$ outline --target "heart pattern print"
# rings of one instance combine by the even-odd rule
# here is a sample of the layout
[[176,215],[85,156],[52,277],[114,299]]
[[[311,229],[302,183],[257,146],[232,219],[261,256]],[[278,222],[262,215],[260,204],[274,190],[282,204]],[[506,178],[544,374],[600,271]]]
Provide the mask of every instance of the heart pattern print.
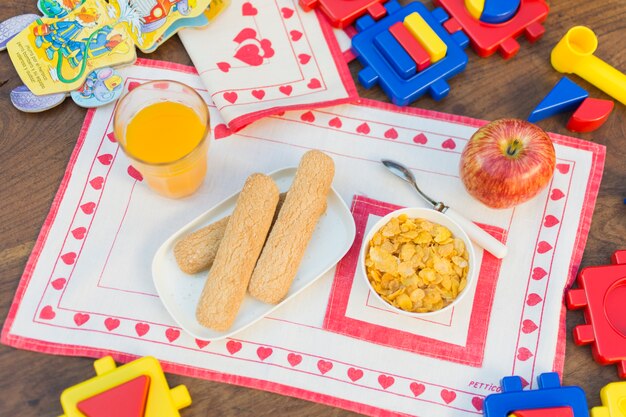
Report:
[[[336,38],[327,21],[314,13],[305,13],[295,0],[272,0],[265,2],[258,0],[233,0],[231,5],[218,19],[205,29],[181,31],[180,36],[221,115],[230,129],[236,131],[255,120],[268,114],[277,114],[286,109],[319,107],[356,100],[356,89],[338,46]],[[206,44],[211,44],[211,48],[207,51]]]
[[[357,105],[287,111],[237,132],[222,118],[194,68],[140,59],[136,65],[122,69],[126,89],[152,79],[173,79],[192,86],[207,100],[212,119],[213,141],[209,153],[209,179],[219,172],[229,172],[218,181],[207,181],[200,193],[172,204],[151,192],[137,169],[124,157],[112,132],[112,107],[90,111],[53,205],[23,275],[2,332],[2,342],[15,347],[51,353],[101,357],[112,350],[127,358],[149,352],[167,363],[171,372],[262,389],[341,407],[368,415],[435,415],[445,417],[470,417],[479,414],[487,392],[480,385],[496,385],[502,374],[513,369],[531,384],[538,372],[562,368],[561,300],[550,295],[561,294],[579,263],[598,187],[604,153],[601,145],[555,136],[559,167],[549,188],[527,207],[482,216],[459,190],[458,161],[464,143],[482,122],[410,108],[404,110],[365,100]],[[458,333],[456,315],[414,324],[425,332],[411,335],[390,347],[361,333],[352,335],[324,328],[329,300],[341,296],[334,287],[337,277],[352,279],[347,291],[360,291],[364,282],[354,277],[355,262],[342,262],[317,282],[268,317],[227,339],[199,340],[182,330],[167,312],[155,292],[149,268],[156,248],[180,227],[233,193],[250,172],[268,172],[298,161],[305,149],[319,148],[333,157],[338,171],[333,185],[345,203],[369,199],[369,209],[414,204],[412,194],[399,192],[398,183],[379,167],[381,154],[407,163],[441,198],[467,211],[468,216],[517,246],[526,255],[502,260],[501,269],[516,270],[516,279],[496,279],[493,287],[478,287],[481,295],[466,314],[490,325],[466,327]],[[271,8],[251,0],[244,13],[243,1],[228,9],[246,20],[228,34],[232,49],[219,61],[229,62],[228,72],[271,66],[280,53],[277,44],[301,36],[297,42],[306,42],[312,32],[289,26],[282,41],[262,26],[263,14],[272,12],[291,24],[303,16],[292,1],[269,2]],[[257,40],[270,39],[275,54],[256,67],[233,58],[237,45],[231,41],[245,26],[254,28]],[[365,292],[359,300],[360,326],[378,325],[386,337],[395,338],[399,321],[390,319],[382,327],[378,321],[391,314],[368,300]],[[251,85],[250,91],[228,89],[237,95],[237,100],[266,101],[271,90]],[[292,59],[299,65],[313,65],[320,60],[315,53],[296,51]],[[273,94],[281,95],[280,86],[291,86],[291,99],[301,88],[282,79],[273,86]],[[426,338],[430,351],[416,352],[411,344],[417,336]],[[309,84],[329,85],[327,79],[315,76],[301,79],[304,89]],[[338,317],[351,317],[354,305],[348,303]],[[443,142],[453,139],[455,148],[443,148]],[[481,252],[484,265],[496,265]],[[491,351],[497,346],[498,357],[482,353]],[[497,297],[501,291],[518,297]],[[353,214],[364,207],[354,203]],[[216,64],[213,72],[225,74]],[[436,350],[445,343],[446,353]],[[490,309],[508,314],[489,314]]]

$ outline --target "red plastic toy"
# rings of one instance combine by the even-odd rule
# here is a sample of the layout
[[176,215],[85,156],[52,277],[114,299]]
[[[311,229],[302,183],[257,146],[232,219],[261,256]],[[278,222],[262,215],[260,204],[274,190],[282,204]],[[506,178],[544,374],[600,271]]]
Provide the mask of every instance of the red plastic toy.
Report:
[[550,407],[552,408],[532,409],[515,411],[511,413],[508,417],[573,417],[572,409],[569,407]]
[[594,131],[600,127],[606,122],[614,107],[614,102],[609,100],[596,99],[592,98],[586,98],[581,104],[569,120],[566,126],[568,130],[575,132],[590,132]]
[[410,32],[406,28],[402,22],[397,22],[389,27],[389,31],[415,62],[417,66],[417,70],[421,71],[428,67],[431,63],[431,59],[428,53]]
[[475,19],[466,8],[463,0],[434,0],[435,4],[444,8],[451,17],[444,25],[451,34],[461,29],[468,35],[472,47],[480,57],[487,57],[498,51],[506,59],[513,57],[518,51],[520,46],[516,39],[524,33],[529,42],[535,42],[544,34],[545,30],[541,23],[546,19],[549,12],[549,7],[545,0],[522,0],[517,13],[506,22],[498,24],[491,24]]
[[112,416],[121,417],[143,417],[147,398],[150,381],[148,376],[142,375],[118,386],[77,403],[77,407],[86,417],[108,417]]
[[368,13],[376,20],[378,20],[387,14],[386,9],[381,5],[387,0],[299,0],[301,6],[305,11],[309,11],[318,6],[322,12],[326,14],[333,26],[339,28],[343,28],[350,25],[358,18]]
[[626,250],[614,252],[612,259],[612,265],[589,267],[582,270],[577,277],[578,289],[569,290],[566,299],[568,309],[576,309],[585,308],[584,315],[586,324],[575,327],[573,334],[575,343],[579,345],[592,344],[592,353],[595,360],[602,365],[617,364],[618,373],[621,378],[626,378],[626,302]]

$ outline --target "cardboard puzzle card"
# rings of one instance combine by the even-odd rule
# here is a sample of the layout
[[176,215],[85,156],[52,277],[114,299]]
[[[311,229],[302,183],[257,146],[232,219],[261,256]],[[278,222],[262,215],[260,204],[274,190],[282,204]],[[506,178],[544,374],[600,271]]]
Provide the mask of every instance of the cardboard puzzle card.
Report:
[[135,46],[126,28],[125,17],[117,14],[115,10],[103,0],[87,0],[79,7],[70,12],[64,18],[41,18],[34,22],[9,42],[8,51],[18,73],[25,84],[35,95],[51,94],[76,90],[84,83],[88,74],[99,68],[117,66],[134,62],[136,58]]

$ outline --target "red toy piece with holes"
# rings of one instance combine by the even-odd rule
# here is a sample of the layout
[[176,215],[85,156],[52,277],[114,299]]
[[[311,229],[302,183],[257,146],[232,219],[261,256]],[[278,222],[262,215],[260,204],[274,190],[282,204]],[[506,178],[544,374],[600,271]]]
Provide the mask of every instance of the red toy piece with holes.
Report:
[[568,309],[577,309],[584,308],[584,315],[586,324],[575,327],[573,334],[575,343],[579,345],[592,344],[592,353],[595,360],[602,365],[617,364],[618,373],[621,378],[626,378],[626,302],[626,250],[614,252],[612,259],[612,265],[589,267],[584,269],[579,273],[577,281],[579,288],[571,290],[567,293],[566,300]]
[[343,28],[350,25],[358,18],[368,13],[376,20],[378,20],[386,15],[386,11],[382,4],[387,0],[299,0],[300,5],[306,11],[310,11],[317,6],[327,16],[333,26],[339,28]]
[[512,18],[505,22],[496,24],[487,23],[474,18],[466,8],[464,0],[433,0],[435,4],[444,8],[451,17],[444,25],[448,32],[452,33],[462,29],[470,39],[470,44],[479,56],[487,57],[498,51],[506,59],[513,57],[519,50],[520,46],[516,39],[524,33],[529,42],[535,42],[544,34],[545,30],[541,23],[546,19],[549,12],[549,7],[545,0],[522,0],[518,10]]
[[606,122],[614,107],[614,102],[610,100],[587,98],[581,104],[571,117],[566,126],[568,130],[575,132],[590,132],[594,131],[600,127]]

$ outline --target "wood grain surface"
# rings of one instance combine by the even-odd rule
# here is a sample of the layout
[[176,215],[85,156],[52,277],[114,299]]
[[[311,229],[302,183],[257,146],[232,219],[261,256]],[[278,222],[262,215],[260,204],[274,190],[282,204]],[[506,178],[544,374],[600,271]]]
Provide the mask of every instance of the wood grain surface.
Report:
[[[21,83],[6,53],[0,53],[0,292],[0,321],[6,317],[25,264],[55,195],[85,116],[85,111],[69,100],[57,108],[41,114],[25,114],[14,109],[9,100],[9,92]],[[534,46],[522,39],[520,53],[508,62],[498,56],[482,59],[470,50],[468,69],[451,80],[451,94],[440,103],[424,97],[415,104],[420,107],[484,119],[507,117],[526,118],[531,110],[561,77],[548,63],[551,49],[571,25],[585,24],[595,30],[599,38],[598,56],[626,72],[626,1],[554,0],[546,25],[546,35]],[[25,417],[61,415],[59,396],[62,390],[93,376],[92,359],[53,356],[0,346],[0,415]],[[589,237],[582,262],[583,266],[606,264],[613,250],[626,248],[626,150],[626,109],[618,103],[607,123],[596,132],[578,136],[607,146],[606,165]],[[358,414],[306,401],[261,391],[174,375],[168,375],[169,385],[186,384],[192,394],[193,405],[181,413],[186,417],[213,416],[261,417],[292,416],[354,416]],[[615,366],[601,367],[593,361],[589,347],[577,347],[572,343],[571,329],[584,321],[582,312],[568,312],[567,317],[567,343],[564,383],[578,385],[585,389],[590,407],[600,404],[599,391],[605,384],[618,380]],[[176,36],[158,49],[150,58],[191,65],[190,59]],[[37,13],[35,0],[0,1],[0,21],[19,14]],[[565,128],[568,116],[561,115],[538,123],[547,130],[571,136]],[[608,98],[602,92],[577,77],[571,77],[597,98]],[[379,88],[366,91],[359,87],[361,96],[388,101]],[[354,76],[361,66],[354,61],[349,65]]]

